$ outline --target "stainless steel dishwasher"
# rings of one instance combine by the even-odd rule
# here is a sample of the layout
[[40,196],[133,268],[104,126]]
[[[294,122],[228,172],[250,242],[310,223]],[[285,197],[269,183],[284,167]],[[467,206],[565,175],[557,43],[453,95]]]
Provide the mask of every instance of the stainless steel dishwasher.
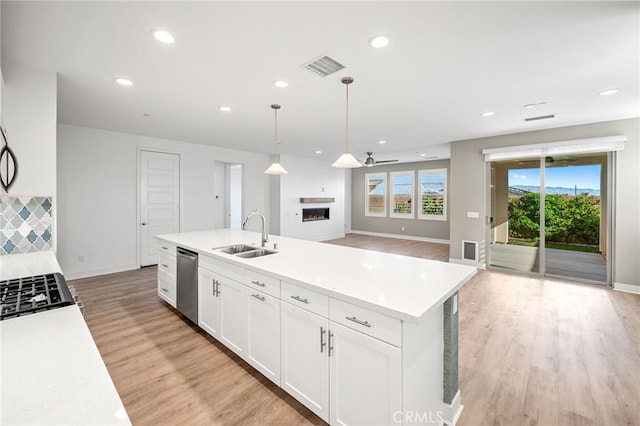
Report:
[[198,325],[198,254],[178,246],[177,249],[177,309],[190,320]]

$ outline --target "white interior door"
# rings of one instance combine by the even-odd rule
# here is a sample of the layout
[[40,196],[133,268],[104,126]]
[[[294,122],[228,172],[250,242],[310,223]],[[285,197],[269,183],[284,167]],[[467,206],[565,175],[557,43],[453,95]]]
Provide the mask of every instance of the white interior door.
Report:
[[179,212],[180,190],[179,178],[180,174],[179,167],[179,155],[173,154],[149,151],[140,151],[140,224],[139,228],[140,254],[140,262],[141,266],[153,265],[158,263],[158,243],[155,238],[156,235],[167,234],[179,232]]

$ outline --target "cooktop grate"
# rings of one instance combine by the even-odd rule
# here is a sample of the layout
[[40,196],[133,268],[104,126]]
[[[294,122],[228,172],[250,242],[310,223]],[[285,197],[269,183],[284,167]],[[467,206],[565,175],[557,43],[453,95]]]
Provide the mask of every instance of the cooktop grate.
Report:
[[57,308],[74,304],[74,300],[62,274],[56,273],[0,281],[0,320]]

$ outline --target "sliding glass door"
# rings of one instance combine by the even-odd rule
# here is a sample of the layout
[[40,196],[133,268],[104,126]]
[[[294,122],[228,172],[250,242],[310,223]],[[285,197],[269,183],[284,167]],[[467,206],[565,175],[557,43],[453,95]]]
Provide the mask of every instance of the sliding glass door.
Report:
[[541,174],[539,159],[523,159],[525,160],[491,162],[491,208],[490,251],[490,265],[517,271],[540,273],[540,234],[541,230],[540,215],[540,198]]
[[491,162],[491,211],[489,265],[496,268],[602,283],[607,283],[607,225],[608,221],[607,178],[607,153],[535,157]]
[[545,275],[585,280],[603,283],[607,281],[607,154],[589,154],[587,155],[566,155],[545,157],[544,199],[545,235]]

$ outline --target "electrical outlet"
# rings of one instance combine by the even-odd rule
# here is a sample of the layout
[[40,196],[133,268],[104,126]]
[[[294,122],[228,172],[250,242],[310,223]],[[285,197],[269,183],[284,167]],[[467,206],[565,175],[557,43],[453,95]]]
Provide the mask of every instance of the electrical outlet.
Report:
[[77,258],[79,263],[83,263],[84,261],[84,256],[80,255],[79,254],[78,258]]
[[405,231],[405,227],[403,225],[401,228],[401,231]]
[[467,214],[467,218],[472,218],[476,219],[479,218],[479,212],[474,212],[468,211]]

